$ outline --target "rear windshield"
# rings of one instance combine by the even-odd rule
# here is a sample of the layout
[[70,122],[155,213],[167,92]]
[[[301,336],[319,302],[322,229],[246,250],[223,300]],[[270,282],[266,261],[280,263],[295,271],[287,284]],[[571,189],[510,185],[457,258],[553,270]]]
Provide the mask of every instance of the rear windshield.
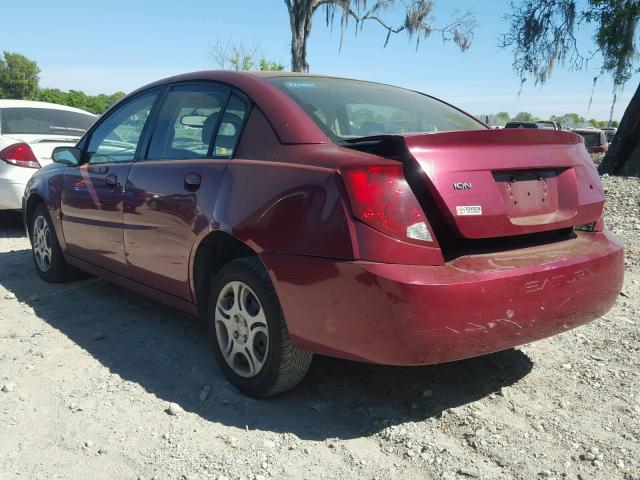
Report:
[[320,128],[334,141],[342,141],[375,135],[486,129],[484,125],[472,117],[455,108],[424,94],[392,86],[353,80],[327,78],[286,76],[267,79],[299,104]]
[[505,128],[544,128],[539,125],[540,124],[532,123],[527,123],[521,122],[523,123],[514,122],[510,122],[505,125]]
[[73,136],[81,136],[93,123],[97,118],[90,115],[70,111],[42,108],[4,108],[0,110],[0,133],[8,135],[11,134],[27,134]]
[[585,144],[588,146],[596,146],[601,145],[601,134],[598,132],[575,132],[582,136],[585,140]]

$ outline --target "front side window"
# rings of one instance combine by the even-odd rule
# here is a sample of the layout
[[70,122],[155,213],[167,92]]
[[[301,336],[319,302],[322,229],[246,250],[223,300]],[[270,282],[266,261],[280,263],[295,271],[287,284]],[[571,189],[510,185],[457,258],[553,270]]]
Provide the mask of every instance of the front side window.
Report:
[[299,104],[320,128],[335,142],[347,141],[355,138],[379,135],[487,129],[484,125],[472,117],[453,107],[426,95],[397,87],[361,81],[320,77],[306,77],[282,76],[267,79]]
[[79,137],[83,135],[95,121],[97,117],[93,115],[59,109],[45,108],[10,108],[0,109],[0,133],[5,135],[18,134],[50,135]]
[[87,151],[89,162],[93,164],[98,163],[126,162],[134,160],[136,151],[145,125],[155,101],[159,94],[157,90],[139,96],[119,107],[111,113],[95,130],[92,134]]
[[230,92],[226,86],[212,85],[183,85],[173,87],[162,106],[147,154],[147,159],[177,159],[204,158],[208,156],[214,132],[220,121],[220,117]]

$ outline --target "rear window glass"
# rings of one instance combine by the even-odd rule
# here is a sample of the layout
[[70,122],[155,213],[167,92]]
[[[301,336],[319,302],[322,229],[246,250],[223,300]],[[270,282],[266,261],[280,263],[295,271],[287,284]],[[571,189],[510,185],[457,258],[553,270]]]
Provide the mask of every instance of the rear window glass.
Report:
[[484,125],[472,117],[453,107],[426,95],[397,87],[361,81],[318,77],[306,77],[284,76],[267,79],[299,104],[320,128],[336,142],[375,135],[486,129]]
[[27,134],[50,135],[73,136],[82,136],[85,132],[95,121],[96,117],[75,112],[43,108],[5,108],[0,110],[0,132],[3,134]]
[[519,123],[520,122],[510,122],[505,125],[505,128],[544,128],[539,125],[540,124],[532,123],[527,123],[523,122]]
[[601,134],[598,132],[575,132],[582,136],[585,140],[585,144],[588,146],[597,146],[601,144]]

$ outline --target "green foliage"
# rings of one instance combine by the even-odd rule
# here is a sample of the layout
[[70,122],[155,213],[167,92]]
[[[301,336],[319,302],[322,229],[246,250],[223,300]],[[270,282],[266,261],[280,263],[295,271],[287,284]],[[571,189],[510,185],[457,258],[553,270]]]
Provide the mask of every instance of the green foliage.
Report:
[[500,38],[500,47],[513,49],[514,55],[514,70],[523,78],[532,77],[538,83],[544,83],[552,73],[555,66],[559,65],[572,70],[578,70],[586,66],[591,55],[591,47],[579,44],[576,32],[584,24],[592,23],[597,27],[592,41],[603,58],[601,72],[611,74],[616,89],[629,80],[634,70],[633,64],[637,60],[636,37],[637,27],[640,20],[640,0],[586,0],[579,3],[574,0],[518,0],[511,3],[512,12],[506,17],[510,30]]
[[526,122],[532,122],[538,120],[538,118],[534,116],[530,113],[528,112],[520,112],[511,120],[515,121]]
[[97,114],[103,114],[107,109],[125,96],[124,92],[117,92],[111,95],[100,94],[95,96],[88,95],[81,91],[72,90],[65,92],[58,89],[45,88],[39,90],[37,99],[41,101],[70,106],[88,111]]
[[[603,128],[608,127],[609,123],[607,120],[586,119],[576,113],[567,113],[562,115],[550,115],[549,120],[559,123],[564,128],[582,128],[586,127]],[[496,126],[504,126],[509,120],[528,122],[533,122],[546,119],[541,119],[528,112],[521,112],[511,118],[507,112],[500,112],[495,114],[482,114],[477,117],[481,119],[488,119],[489,125]],[[618,120],[610,123],[612,127],[617,128],[619,124]]]
[[218,68],[239,71],[249,71],[253,70],[268,71],[283,71],[286,67],[279,62],[272,59],[268,59],[260,50],[259,45],[248,47],[243,44],[237,44],[229,40],[225,41],[219,40],[210,46],[210,54]]
[[3,51],[4,59],[0,58],[0,98],[20,99],[27,100],[33,100],[37,98],[38,86],[40,69],[38,68],[37,63],[20,54]]
[[81,91],[70,90],[66,92],[53,88],[39,88],[39,76],[40,70],[37,63],[20,54],[4,51],[4,59],[0,57],[0,98],[4,98],[28,100],[36,100],[75,107],[99,114],[103,113],[112,105],[125,96],[124,92],[117,92],[111,95],[102,94],[95,96],[88,95]]
[[640,15],[640,3],[636,0],[589,0],[589,10],[584,11],[583,18],[589,23],[595,23],[597,27],[594,40],[603,56],[602,71],[612,73],[615,85],[622,85],[630,79],[634,71],[633,62],[636,58],[638,53],[635,47],[634,39]]
[[[323,7],[326,26],[333,26],[335,19],[339,17],[340,33],[340,46],[342,46],[344,35],[348,27],[353,24],[356,36],[366,23],[375,24],[385,31],[384,47],[388,45],[391,36],[402,32],[415,42],[416,49],[420,46],[420,41],[428,38],[434,33],[439,34],[443,41],[453,41],[463,52],[469,48],[473,39],[473,32],[477,24],[471,10],[464,13],[454,10],[449,19],[440,25],[435,24],[433,12],[436,3],[432,0],[284,0],[289,14],[291,30],[291,70],[298,72],[309,72],[309,66],[306,59],[307,53],[307,41],[310,35],[313,17],[319,8]],[[396,24],[386,15],[400,13],[400,19]]]
[[272,60],[268,60],[263,57],[259,63],[259,71],[284,71],[285,67],[284,65],[278,62]]
[[496,126],[504,126],[511,118],[508,112],[497,112],[499,113],[483,114],[476,116],[482,120],[487,122],[489,125]]

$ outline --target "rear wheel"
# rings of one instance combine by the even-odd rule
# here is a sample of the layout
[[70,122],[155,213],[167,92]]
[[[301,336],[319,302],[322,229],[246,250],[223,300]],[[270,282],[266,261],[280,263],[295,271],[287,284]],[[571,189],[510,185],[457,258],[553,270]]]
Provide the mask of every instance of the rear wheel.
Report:
[[258,397],[273,395],[293,387],[305,376],[313,355],[297,349],[290,340],[280,305],[272,284],[260,261],[256,258],[241,258],[233,261],[223,267],[212,283],[209,299],[207,322],[211,334],[214,338],[216,356],[223,372],[230,382],[243,393]]
[[60,247],[57,238],[50,216],[47,209],[44,204],[40,204],[35,207],[31,220],[31,229],[30,227],[33,258],[39,276],[44,280],[48,282],[55,283],[67,281],[74,279],[77,275],[77,271],[66,263]]

